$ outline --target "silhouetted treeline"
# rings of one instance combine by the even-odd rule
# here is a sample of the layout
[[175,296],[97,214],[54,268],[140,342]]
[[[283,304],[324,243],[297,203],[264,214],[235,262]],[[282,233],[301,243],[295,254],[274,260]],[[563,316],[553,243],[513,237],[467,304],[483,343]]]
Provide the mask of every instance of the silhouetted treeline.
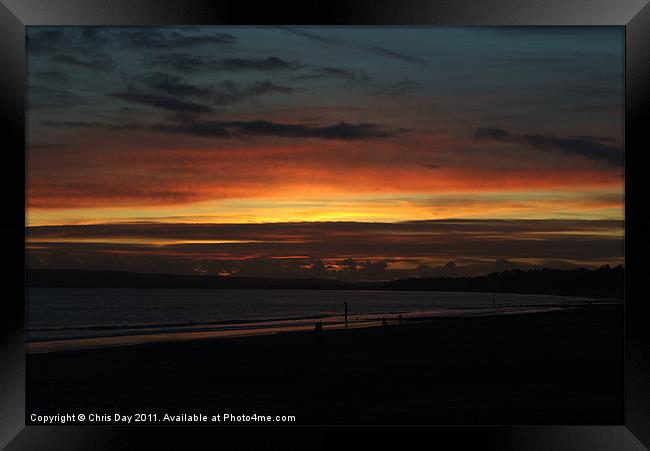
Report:
[[413,278],[396,280],[388,283],[384,289],[395,290],[432,291],[454,291],[519,293],[536,294],[548,294],[574,296],[623,298],[624,286],[624,269],[621,265],[614,268],[605,266],[595,270],[578,269],[572,270],[563,270],[545,269],[524,271],[520,270],[511,270],[477,277],[441,278]]
[[622,298],[624,285],[624,269],[621,265],[614,268],[606,266],[596,270],[577,269],[573,270],[562,270],[546,269],[525,271],[521,270],[512,270],[475,277],[466,277],[414,278],[375,282],[360,282],[354,283],[328,279],[245,278],[192,275],[146,274],[115,271],[36,269],[27,271],[27,285],[31,287],[108,288],[171,288],[194,289],[324,289],[419,291],[448,291],[547,294],[573,296]]

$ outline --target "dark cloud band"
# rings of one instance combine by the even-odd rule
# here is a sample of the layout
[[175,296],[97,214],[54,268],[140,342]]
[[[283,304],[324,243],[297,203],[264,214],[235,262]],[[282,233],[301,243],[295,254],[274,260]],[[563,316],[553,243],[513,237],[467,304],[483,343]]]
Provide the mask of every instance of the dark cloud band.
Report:
[[213,110],[208,106],[194,103],[177,99],[173,97],[160,95],[131,92],[115,92],[108,95],[115,98],[121,99],[128,102],[147,105],[156,108],[170,111],[186,113],[207,113]]
[[111,58],[107,57],[94,58],[90,60],[84,60],[72,55],[64,54],[56,55],[51,58],[53,62],[62,64],[90,69],[95,71],[110,72],[114,67],[114,63]]
[[[28,240],[38,246],[29,252],[35,268],[39,263],[55,267],[63,263],[80,268],[122,269],[131,267],[140,272],[156,271],[155,261],[166,264],[169,272],[190,273],[200,266],[202,271],[209,274],[227,273],[251,276],[277,277],[281,276],[298,277],[320,273],[341,278],[381,278],[442,275],[454,276],[472,273],[483,273],[498,270],[547,266],[568,269],[579,265],[592,266],[594,261],[621,262],[623,255],[623,238],[610,235],[611,230],[623,230],[623,221],[519,220],[446,220],[391,223],[333,222],[313,223],[221,224],[163,224],[143,223],[30,227],[27,232]],[[406,270],[389,269],[392,262],[410,262],[413,269]],[[141,245],[114,242],[120,238],[142,239]],[[416,262],[432,261],[456,261],[438,266]],[[523,263],[531,258],[540,264]],[[578,238],[570,232],[580,230],[581,234]],[[93,238],[93,243],[83,242]],[[165,240],[170,244],[159,244]]]
[[553,135],[539,134],[513,134],[508,130],[496,127],[490,128],[479,128],[475,130],[474,137],[478,140],[520,144],[532,149],[555,152],[566,155],[583,157],[588,159],[600,161],[615,167],[622,166],[624,161],[623,149],[614,143],[617,141],[611,138],[594,136],[580,136],[558,137]]
[[[148,125],[139,123],[127,124],[110,124],[98,122],[70,121],[46,121],[42,125],[54,127],[103,127],[109,130],[118,131],[138,131],[147,130],[170,134],[184,134],[199,137],[224,138],[264,136],[284,138],[307,138],[341,140],[357,140],[377,138],[390,138],[404,130],[393,130],[374,124],[363,123],[357,124],[342,122],[327,126],[316,126],[312,125],[279,123],[261,120],[255,121],[200,121],[191,116],[176,122],[166,123],[157,123]],[[193,111],[193,104],[186,104],[168,103],[157,97],[145,96],[138,94],[135,101],[174,111],[191,113],[204,111]],[[114,93],[122,95],[131,93]]]
[[163,54],[152,61],[152,65],[165,67],[182,72],[189,72],[206,70],[221,71],[230,71],[234,72],[243,71],[293,71],[306,66],[296,61],[290,61],[274,56],[263,58],[235,58],[215,59],[203,58],[184,53]]

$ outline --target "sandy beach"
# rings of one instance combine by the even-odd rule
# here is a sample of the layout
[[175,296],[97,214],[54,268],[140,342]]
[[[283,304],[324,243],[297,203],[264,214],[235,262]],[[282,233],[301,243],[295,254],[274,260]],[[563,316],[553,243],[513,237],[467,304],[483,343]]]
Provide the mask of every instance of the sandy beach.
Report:
[[586,306],[531,314],[409,320],[378,327],[324,330],[320,335],[311,330],[225,339],[170,341],[106,348],[27,354],[27,412],[43,415],[70,412],[109,414],[119,413],[220,414],[296,415],[296,424],[617,424],[623,421],[623,305]]

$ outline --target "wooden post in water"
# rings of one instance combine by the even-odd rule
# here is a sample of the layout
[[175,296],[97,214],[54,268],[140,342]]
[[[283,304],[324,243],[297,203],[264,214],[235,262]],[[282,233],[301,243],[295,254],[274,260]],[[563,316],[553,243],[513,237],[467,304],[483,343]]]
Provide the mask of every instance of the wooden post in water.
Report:
[[493,295],[493,309],[496,309],[496,296],[494,292]]
[[346,300],[344,303],[344,314],[345,328],[349,327],[348,326],[348,304]]

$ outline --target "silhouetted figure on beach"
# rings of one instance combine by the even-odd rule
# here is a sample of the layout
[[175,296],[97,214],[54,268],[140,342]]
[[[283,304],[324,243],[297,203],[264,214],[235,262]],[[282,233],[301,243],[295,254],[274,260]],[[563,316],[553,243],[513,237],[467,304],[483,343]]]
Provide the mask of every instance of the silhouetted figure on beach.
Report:
[[346,302],[344,302],[344,314],[345,328],[349,327],[348,326],[348,303]]
[[385,317],[382,317],[382,326],[385,326],[383,327],[387,326],[387,322]]
[[398,316],[398,323],[401,324],[402,324],[402,316],[400,313]]
[[315,336],[315,340],[316,344],[320,345],[322,341],[322,334],[323,326],[322,322],[319,322],[315,324],[315,330],[314,328]]
[[493,309],[496,309],[496,296],[494,292],[493,295]]

